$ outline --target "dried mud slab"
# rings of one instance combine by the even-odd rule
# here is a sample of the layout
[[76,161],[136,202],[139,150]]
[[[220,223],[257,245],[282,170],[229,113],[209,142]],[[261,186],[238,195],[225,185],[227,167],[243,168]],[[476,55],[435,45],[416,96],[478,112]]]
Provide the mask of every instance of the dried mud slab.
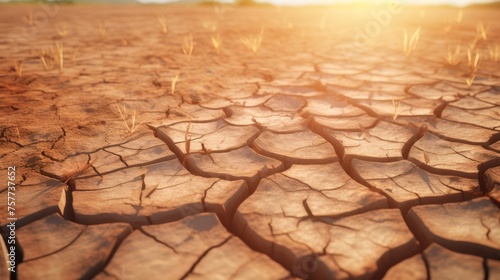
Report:
[[311,87],[305,86],[292,86],[286,85],[276,86],[268,85],[264,85],[259,88],[257,95],[276,95],[280,94],[301,97],[309,97],[322,95],[323,93]]
[[320,217],[340,217],[350,214],[359,213],[375,209],[385,208],[387,206],[385,197],[368,189],[355,181],[344,172],[339,163],[318,165],[294,165],[284,172],[275,174],[261,180],[257,189],[249,199],[245,200],[244,205],[251,204],[255,208],[253,212],[268,215],[275,215],[288,217],[303,218],[311,216]]
[[[18,227],[34,221],[43,217],[59,211],[61,194],[67,186],[63,183],[55,179],[49,178],[34,172],[25,175],[25,179],[20,185],[16,185],[16,189],[14,192],[16,201],[29,201],[29,203],[17,208],[15,212],[16,224]],[[0,205],[0,216],[3,229],[10,222],[7,220],[9,211],[7,203]],[[6,186],[4,191],[0,192],[0,199],[8,202],[8,190]]]
[[341,87],[333,85],[328,85],[327,88],[328,92],[333,92],[352,99],[359,100],[365,99],[376,100],[399,100],[408,97],[405,91],[406,85],[402,85],[389,83],[384,83],[373,82],[369,83],[364,83],[359,87],[353,88],[345,87]]
[[177,107],[171,107],[165,109],[165,114],[167,117],[161,120],[153,121],[148,123],[149,126],[154,127],[166,126],[180,122],[190,122],[188,121],[197,122],[203,122],[214,121],[225,118],[224,112],[220,109],[210,109],[204,108],[198,105],[194,104],[183,103]]
[[374,112],[379,116],[389,117],[397,119],[397,117],[402,116],[430,116],[434,115],[434,111],[441,103],[440,101],[436,101],[414,98],[416,99],[405,99],[400,101],[388,100],[362,100],[356,101],[358,104],[363,106]]
[[451,279],[455,278],[466,279],[485,279],[485,272],[483,268],[483,258],[471,255],[460,254],[449,250],[441,246],[433,244],[424,251],[424,255],[429,265],[429,272],[431,279]]
[[1,242],[0,247],[0,251],[2,255],[1,257],[0,255],[0,261],[1,261],[3,265],[1,265],[0,277],[3,279],[9,279],[10,275],[9,269],[10,265],[9,262],[9,258],[8,254],[10,254],[10,252],[7,248],[4,242]]
[[427,168],[438,174],[445,174],[461,176],[469,178],[477,178],[477,167],[480,163],[497,158],[499,153],[484,149],[480,146],[447,141],[429,133],[425,133],[412,147],[409,153],[409,159],[423,168]]
[[488,143],[497,133],[497,132],[477,126],[465,123],[461,123],[438,118],[434,116],[429,117],[402,117],[397,119],[397,122],[415,126],[418,127],[425,127],[429,131],[443,139],[470,144],[480,145]]
[[489,129],[496,130],[496,131],[500,130],[500,107],[496,106],[486,109],[480,109],[470,110],[449,106],[443,110],[442,114],[442,118],[458,122],[462,122],[471,124]]
[[97,175],[103,175],[117,171],[125,168],[150,164],[173,159],[177,157],[168,147],[164,142],[154,136],[153,133],[143,133],[131,137],[123,142],[118,143],[102,147],[95,152],[87,154],[79,154],[71,156],[60,162],[54,162],[44,167],[43,172],[53,177],[60,178],[64,183],[69,179],[73,180],[79,177],[85,177]]
[[43,278],[48,279],[75,278],[89,278],[101,271],[117,245],[131,232],[131,227],[124,223],[117,223],[86,226],[67,221],[56,213],[45,218],[36,221],[17,230],[17,239],[23,250],[23,262],[19,264],[17,276],[21,279],[36,279]]
[[324,163],[330,163],[338,160],[334,149],[330,143],[320,136],[308,130],[306,131],[291,133],[274,133],[269,131],[265,131],[257,137],[253,143],[253,147],[261,154],[280,160],[286,164],[293,163],[303,164]]
[[[454,252],[434,243],[424,250],[423,254],[418,254],[410,258],[403,261],[390,269],[383,278],[384,280],[399,279],[427,279],[427,274],[433,279],[485,279],[486,272],[484,269],[484,263],[488,269],[489,279],[494,279],[498,275],[495,269],[498,269],[498,261],[486,259],[472,255],[468,255]],[[428,270],[425,263],[428,263]]]
[[301,131],[306,129],[306,119],[292,112],[276,112],[262,106],[254,107],[242,107],[235,106],[227,108],[227,111],[230,112],[230,117],[224,120],[231,124],[240,126],[249,125],[257,125],[260,127],[270,130],[274,132],[281,133]]
[[204,279],[208,278],[213,279],[281,279],[289,276],[289,272],[273,261],[267,256],[250,249],[239,239],[227,231],[218,220],[216,215],[209,213],[204,213],[187,217],[180,221],[158,225],[144,226],[134,232],[125,239],[104,271],[95,278],[98,279],[119,279],[127,277],[133,278],[164,279],[166,275],[173,279]]
[[362,110],[350,104],[344,99],[340,97],[333,95],[326,95],[314,98],[309,98],[307,105],[303,110],[304,113],[316,116],[333,117],[354,117],[362,115],[366,113]]
[[223,222],[227,223],[227,217],[235,211],[235,207],[247,196],[247,187],[244,181],[227,181],[216,178],[207,178],[196,176],[187,171],[177,160],[172,160],[155,164],[123,170],[100,177],[99,176],[75,181],[75,189],[72,193],[72,204],[76,221],[87,224],[120,221],[138,225],[163,223],[178,220],[190,215],[206,211],[216,212]]
[[435,242],[453,251],[485,257],[500,260],[500,209],[487,198],[484,197],[464,202],[443,204],[441,205],[425,205],[413,207],[407,214],[409,223],[419,235],[427,242]]
[[104,150],[119,156],[122,161],[124,162],[127,167],[150,164],[173,159],[175,158],[174,152],[170,151],[168,147],[164,142],[157,138],[151,133],[145,133],[135,137],[129,141],[122,144],[105,147]]
[[[0,43],[0,124],[0,167],[17,166],[16,210],[18,241],[18,279],[98,278],[103,279],[151,278],[156,279],[378,279],[410,279],[458,277],[500,278],[498,157],[500,152],[498,63],[493,60],[497,30],[486,27],[487,41],[476,19],[496,19],[495,11],[467,9],[461,23],[443,24],[458,19],[455,9],[406,9],[371,42],[355,47],[358,26],[366,25],[366,9],[287,8],[247,8],[225,4],[214,9],[201,6],[170,6],[156,18],[159,7],[147,5],[123,6],[61,5],[45,3],[38,6],[5,4],[0,9],[0,29],[8,31]],[[445,61],[456,42],[472,42],[481,57],[474,81],[466,81],[471,70],[465,52],[459,52],[457,66]],[[420,28],[424,35],[410,55],[402,50],[402,34]],[[64,45],[63,65],[44,66],[41,56],[56,64],[55,43]],[[3,240],[9,235],[5,223],[8,214],[5,202],[0,209]],[[245,38],[255,38],[261,43],[258,50],[245,46]],[[49,8],[58,9],[42,23],[40,15]],[[0,189],[0,200],[7,201],[8,189]],[[2,242],[2,261],[9,251]],[[186,52],[192,40],[193,54]]]
[[378,120],[365,114],[364,115],[349,117],[337,117],[339,118],[332,117],[314,116],[312,126],[315,127],[321,126],[327,128],[338,131],[359,131],[361,127],[364,129],[374,127]]
[[276,206],[269,210],[261,207],[263,196],[258,194],[259,189],[239,207],[234,217],[233,228],[241,238],[254,245],[258,251],[266,253],[302,278],[310,277],[325,279],[340,279],[352,277],[370,278],[380,269],[384,270],[396,263],[396,259],[409,256],[417,250],[417,243],[406,226],[398,210],[382,209],[344,218],[334,219],[325,218],[320,220],[312,218],[301,218],[305,211],[292,206],[289,211]]
[[406,127],[393,124],[386,122],[380,122],[372,128],[365,129],[360,126],[361,130],[357,132],[343,131],[336,131],[329,129],[323,129],[320,133],[341,151],[342,157],[346,156],[352,158],[370,159],[380,161],[398,160],[403,159],[403,148],[407,142],[411,139],[418,130],[414,127]]
[[274,111],[293,112],[298,112],[305,104],[305,103],[304,99],[298,97],[282,95],[275,95],[269,99],[264,105]]
[[401,279],[416,280],[428,280],[427,274],[427,270],[425,261],[422,255],[418,254],[410,258],[406,259],[394,266],[389,269],[382,279],[387,280],[397,280]]
[[248,147],[244,147],[239,149],[227,152],[206,154],[193,154],[187,156],[187,165],[198,174],[203,174],[206,176],[222,178],[230,180],[239,179],[243,179],[250,182],[254,182],[265,175],[268,175],[283,170],[283,162],[271,158],[260,155]]
[[186,155],[186,139],[190,139],[189,147],[191,152],[220,152],[238,149],[244,146],[254,138],[256,137],[259,130],[254,126],[236,126],[230,125],[220,120],[215,122],[194,123],[188,122],[184,122],[165,127],[159,127],[156,131],[158,137],[171,145],[175,145],[175,151]]
[[500,203],[500,166],[498,167],[492,168],[486,171],[485,175],[484,175],[486,182],[486,188],[489,197],[495,200],[499,203]]
[[351,164],[354,171],[360,179],[369,185],[385,193],[390,199],[390,203],[395,207],[406,209],[419,204],[442,203],[455,202],[467,200],[480,196],[481,192],[477,180],[455,176],[433,174],[422,169],[409,161],[405,160],[387,163],[382,163],[365,161],[354,159]]

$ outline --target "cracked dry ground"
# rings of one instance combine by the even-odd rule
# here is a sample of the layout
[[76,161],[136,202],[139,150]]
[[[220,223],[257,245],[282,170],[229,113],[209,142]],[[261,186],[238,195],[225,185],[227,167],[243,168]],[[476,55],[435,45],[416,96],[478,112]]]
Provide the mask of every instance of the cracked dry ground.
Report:
[[[498,64],[487,58],[486,50],[499,34],[496,11],[465,10],[463,22],[445,22],[456,17],[457,10],[403,9],[371,44],[353,49],[353,27],[362,27],[372,20],[367,10],[244,8],[216,10],[206,7],[60,7],[28,40],[19,40],[13,47],[4,36],[0,41],[1,170],[13,165],[17,167],[16,209],[17,279],[348,279],[500,279],[500,141],[500,74]],[[475,48],[483,54],[473,85],[465,84],[469,69],[464,50],[461,62],[453,68],[445,63],[446,50],[458,42],[472,42],[477,35],[476,22],[491,22],[487,40],[477,39]],[[21,18],[40,6],[1,6],[0,28],[17,34],[25,24]],[[38,57],[44,48],[48,59],[55,42],[63,44],[64,70],[45,70]],[[413,30],[422,25],[421,39],[410,57],[402,53],[403,30]],[[7,188],[2,183],[0,211],[3,237],[7,241]],[[255,55],[239,39],[257,35],[264,29],[262,44]],[[190,33],[194,46],[190,60],[181,50]],[[164,13],[169,32],[162,33],[155,15]],[[222,43],[218,55],[211,44],[211,36],[220,36]],[[125,122],[131,127],[134,109],[138,126],[134,133],[127,133]],[[22,61],[23,71],[19,78],[10,60]],[[7,279],[7,267],[0,269],[0,278]],[[57,35],[63,26],[68,29],[65,37]],[[1,261],[6,259],[6,248],[2,245]],[[178,79],[172,94],[172,81],[178,73]]]

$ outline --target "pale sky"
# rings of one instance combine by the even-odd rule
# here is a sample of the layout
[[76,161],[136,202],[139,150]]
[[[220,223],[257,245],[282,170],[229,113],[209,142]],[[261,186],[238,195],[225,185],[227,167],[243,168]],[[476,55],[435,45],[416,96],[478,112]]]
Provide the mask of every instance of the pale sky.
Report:
[[[351,3],[361,2],[368,3],[379,3],[383,4],[390,0],[255,0],[258,2],[263,2],[270,3],[278,5],[296,5],[319,4]],[[496,2],[492,0],[399,0],[401,4],[424,5],[438,5],[447,4],[461,7],[470,4],[479,3],[483,3]],[[146,3],[160,3],[177,2],[177,0],[138,0],[139,2]],[[228,3],[233,2],[229,0],[219,1]]]

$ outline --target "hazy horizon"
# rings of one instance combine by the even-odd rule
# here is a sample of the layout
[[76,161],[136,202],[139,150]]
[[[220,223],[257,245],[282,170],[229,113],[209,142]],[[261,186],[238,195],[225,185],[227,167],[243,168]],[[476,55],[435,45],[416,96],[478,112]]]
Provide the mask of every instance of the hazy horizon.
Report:
[[[255,0],[256,2],[263,3],[268,3],[278,5],[297,5],[320,4],[346,4],[355,3],[378,4],[383,4],[388,2],[391,0]],[[493,0],[399,0],[399,2],[403,4],[416,5],[450,5],[462,7],[473,4],[490,3],[497,2]],[[138,2],[143,3],[163,3],[180,2],[177,0],[137,0]],[[231,3],[236,1],[220,1],[218,2]]]
[[[276,5],[290,6],[297,5],[307,5],[330,4],[355,4],[359,3],[368,4],[382,4],[387,3],[391,0],[253,0],[259,3],[268,3]],[[399,0],[400,3],[410,5],[450,5],[460,7],[462,7],[473,4],[481,4],[499,2],[494,0]],[[187,2],[192,2],[197,0],[124,0],[98,1],[90,0],[88,2],[111,2],[115,3],[120,2],[129,2],[134,1],[145,4],[152,3],[156,3],[160,4],[164,3]],[[23,0],[0,0],[0,3],[15,2],[24,2]],[[232,3],[237,2],[230,0],[220,0],[221,3]],[[86,2],[86,0],[75,0],[75,2]],[[29,0],[25,2],[31,2]]]

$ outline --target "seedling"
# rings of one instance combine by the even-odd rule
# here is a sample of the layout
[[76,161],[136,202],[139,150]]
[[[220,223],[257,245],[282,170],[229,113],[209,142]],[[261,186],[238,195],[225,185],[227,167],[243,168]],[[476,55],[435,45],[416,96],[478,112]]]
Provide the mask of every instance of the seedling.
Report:
[[222,42],[219,35],[215,36],[211,36],[211,41],[214,48],[217,54],[219,53]]
[[451,50],[451,48],[448,48],[448,52],[446,57],[446,61],[449,65],[454,66],[458,65],[461,60],[460,55],[460,45],[457,45],[454,51]]
[[194,47],[193,43],[193,39],[191,34],[188,35],[188,36],[184,38],[182,49],[183,49],[183,53],[188,57],[188,61],[190,61]]
[[421,27],[419,27],[413,34],[410,39],[408,36],[408,34],[406,30],[405,29],[404,36],[404,40],[403,44],[404,50],[405,55],[408,56],[415,50],[420,37],[420,33]]
[[23,62],[21,61],[14,60],[13,63],[13,67],[18,77],[21,77],[22,76],[23,66]]
[[500,44],[496,44],[495,46],[488,46],[489,54],[490,59],[491,61],[496,63],[500,61]]
[[261,45],[263,37],[264,30],[262,28],[259,34],[260,35],[253,36],[249,36],[240,38],[241,42],[249,49],[255,54],[257,53]]
[[180,74],[178,72],[175,77],[172,78],[171,85],[171,91],[172,95],[174,95],[176,86],[176,84],[178,80]]
[[[120,116],[124,123],[126,128],[126,131],[131,134],[135,132],[144,122],[139,123],[137,126],[136,121],[136,111],[134,108],[132,115],[129,116],[127,113],[127,109],[126,106],[121,107],[117,104],[118,111],[120,115]],[[129,126],[128,121],[129,117],[130,118],[132,119],[130,120],[131,124]]]
[[159,16],[158,17],[158,21],[160,25],[162,33],[165,34],[167,34],[168,30],[168,28],[165,16],[163,15]]

